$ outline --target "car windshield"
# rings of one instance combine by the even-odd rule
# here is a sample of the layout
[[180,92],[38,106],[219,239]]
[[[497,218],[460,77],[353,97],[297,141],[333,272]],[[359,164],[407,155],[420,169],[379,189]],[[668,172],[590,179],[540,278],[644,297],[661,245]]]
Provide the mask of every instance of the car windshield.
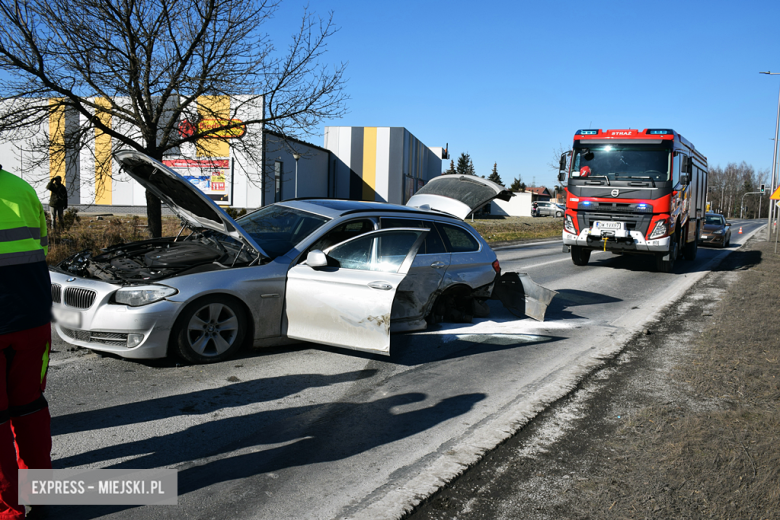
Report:
[[716,225],[722,225],[723,223],[723,217],[719,216],[706,216],[706,219],[705,224]]
[[329,218],[280,205],[270,205],[239,219],[237,223],[254,239],[261,248],[273,258],[286,254],[296,245],[327,222]]
[[669,181],[670,161],[670,151],[657,145],[645,145],[595,144],[588,147],[575,148],[571,178],[578,179],[606,177],[611,181],[649,178],[655,181]]

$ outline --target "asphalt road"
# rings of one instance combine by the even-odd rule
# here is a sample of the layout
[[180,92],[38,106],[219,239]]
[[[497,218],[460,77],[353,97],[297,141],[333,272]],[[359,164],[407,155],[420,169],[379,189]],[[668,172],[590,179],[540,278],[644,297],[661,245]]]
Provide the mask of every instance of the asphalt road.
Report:
[[[179,505],[147,507],[55,506],[55,518],[177,518],[198,519],[293,518],[397,518],[529,421],[546,406],[569,392],[602,359],[616,353],[631,335],[663,317],[663,308],[703,275],[724,250],[701,248],[695,262],[679,260],[673,273],[654,273],[652,258],[593,253],[589,266],[575,267],[558,240],[497,250],[502,270],[528,272],[535,281],[557,292],[544,323],[516,319],[497,304],[491,306],[491,317],[468,324],[448,324],[426,332],[394,336],[390,358],[307,344],[248,352],[239,360],[206,366],[179,366],[173,361],[143,363],[70,350],[55,338],[47,393],[53,417],[54,468],[178,468]],[[732,250],[763,223],[735,220]]]

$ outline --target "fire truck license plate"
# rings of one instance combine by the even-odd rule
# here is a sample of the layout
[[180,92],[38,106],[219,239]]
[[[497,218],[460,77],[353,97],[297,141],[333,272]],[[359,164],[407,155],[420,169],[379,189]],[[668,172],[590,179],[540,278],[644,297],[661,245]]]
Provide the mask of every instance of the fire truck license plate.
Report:
[[619,230],[624,228],[624,222],[612,222],[596,221],[593,226],[594,231],[609,230]]

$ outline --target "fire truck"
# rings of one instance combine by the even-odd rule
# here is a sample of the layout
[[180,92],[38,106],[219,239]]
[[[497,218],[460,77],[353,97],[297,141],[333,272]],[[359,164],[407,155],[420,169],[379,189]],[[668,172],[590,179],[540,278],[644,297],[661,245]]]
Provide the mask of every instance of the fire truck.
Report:
[[642,254],[654,256],[657,271],[672,272],[676,258],[681,256],[688,260],[695,259],[706,210],[707,178],[707,159],[683,136],[671,129],[630,129],[614,130],[586,129],[575,132],[572,150],[561,154],[559,180],[566,188],[566,205],[563,233],[563,252],[570,252],[573,263],[578,266],[587,266],[592,251],[610,251],[616,254]]

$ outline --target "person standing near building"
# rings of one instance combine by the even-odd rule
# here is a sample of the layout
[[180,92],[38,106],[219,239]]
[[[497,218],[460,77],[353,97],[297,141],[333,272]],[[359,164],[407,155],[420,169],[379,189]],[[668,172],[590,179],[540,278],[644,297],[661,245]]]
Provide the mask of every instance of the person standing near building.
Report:
[[64,210],[67,209],[67,200],[68,196],[66,187],[62,184],[60,176],[54,176],[47,185],[47,189],[51,192],[49,206],[51,213],[52,225],[52,229],[56,230],[57,220],[59,217],[60,227],[64,228],[64,223],[63,219],[64,215]]
[[50,279],[45,257],[48,251],[48,240],[45,213],[34,189],[22,179],[4,170],[0,167],[0,437],[0,520],[16,520],[25,518],[25,510],[18,502],[18,468],[51,469],[51,446],[50,415],[47,402],[43,394],[45,388],[51,338],[50,322],[52,305]]

